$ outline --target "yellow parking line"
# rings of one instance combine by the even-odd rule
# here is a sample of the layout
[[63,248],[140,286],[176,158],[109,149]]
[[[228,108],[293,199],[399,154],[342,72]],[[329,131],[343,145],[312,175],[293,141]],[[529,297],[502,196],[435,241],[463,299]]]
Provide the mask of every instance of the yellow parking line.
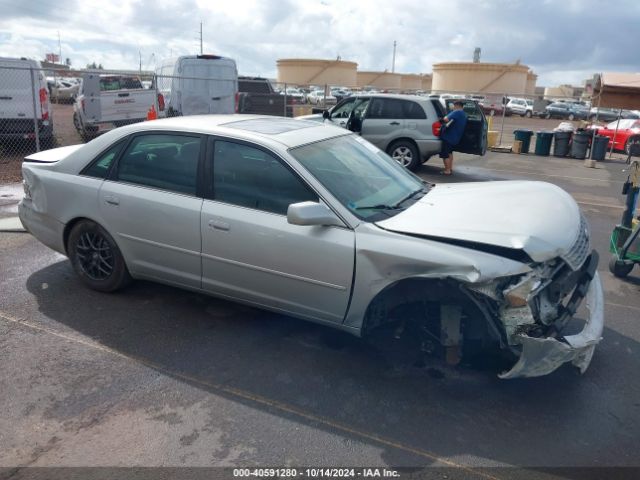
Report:
[[236,388],[210,382],[193,376],[169,369],[164,366],[142,358],[122,353],[116,350],[46,328],[12,316],[0,311],[0,319],[15,324],[52,335],[59,338],[126,359],[131,360],[170,376],[214,389],[234,397],[251,401],[260,405],[291,414],[322,425],[383,445],[414,454],[490,480],[499,480],[497,477],[464,465],[443,458],[432,452],[405,444],[368,432],[356,429],[335,421],[310,413],[288,404],[261,396]]

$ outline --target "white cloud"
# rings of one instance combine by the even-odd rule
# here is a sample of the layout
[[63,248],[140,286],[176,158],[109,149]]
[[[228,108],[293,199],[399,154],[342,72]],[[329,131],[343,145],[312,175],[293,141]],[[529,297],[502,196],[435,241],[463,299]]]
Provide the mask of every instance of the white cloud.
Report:
[[533,68],[539,75],[538,84],[579,83],[596,71],[637,69],[632,63],[636,57],[637,42],[631,41],[640,19],[640,1],[620,0],[615,9],[603,9],[603,3],[595,0],[548,0],[541,2],[518,0],[367,0],[180,0],[130,0],[110,1],[84,0],[16,2],[0,0],[4,15],[0,19],[0,55],[42,58],[46,52],[58,52],[58,30],[62,40],[62,56],[71,58],[74,66],[82,66],[95,60],[108,68],[137,68],[140,52],[145,68],[166,56],[199,52],[198,29],[203,21],[205,51],[236,57],[241,73],[275,76],[277,58],[341,58],[356,61],[363,70],[391,69],[393,42],[397,41],[396,71],[410,73],[429,73],[433,63],[444,61],[470,61],[475,47],[482,47],[484,61],[511,62],[517,59]]

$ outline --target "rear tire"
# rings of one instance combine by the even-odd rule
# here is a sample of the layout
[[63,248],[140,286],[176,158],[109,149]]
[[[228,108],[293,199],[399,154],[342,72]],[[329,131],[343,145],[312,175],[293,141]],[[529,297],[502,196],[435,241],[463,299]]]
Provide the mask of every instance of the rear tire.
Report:
[[614,255],[611,258],[609,262],[609,269],[611,273],[615,276],[619,278],[625,278],[632,270],[635,264],[633,263],[626,262],[618,259],[618,257]]
[[104,228],[91,220],[82,220],[73,227],[69,235],[67,243],[67,252],[74,270],[82,282],[90,288],[102,292],[111,292],[122,288],[131,282],[131,278],[120,250],[113,239]]
[[391,144],[388,150],[389,155],[402,166],[413,172],[421,163],[419,153],[417,147],[412,142],[405,140],[397,140]]

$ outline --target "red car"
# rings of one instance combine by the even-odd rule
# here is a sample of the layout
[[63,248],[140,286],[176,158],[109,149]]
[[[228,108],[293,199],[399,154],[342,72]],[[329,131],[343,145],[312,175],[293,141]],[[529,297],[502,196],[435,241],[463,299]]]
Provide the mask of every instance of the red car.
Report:
[[[612,122],[603,127],[597,129],[597,134],[609,137],[608,148],[611,148],[613,141],[613,146],[614,150],[621,150],[628,154],[631,143],[640,143],[640,119],[623,119],[619,121],[619,126],[617,121]],[[616,126],[618,126],[618,129],[616,133]]]

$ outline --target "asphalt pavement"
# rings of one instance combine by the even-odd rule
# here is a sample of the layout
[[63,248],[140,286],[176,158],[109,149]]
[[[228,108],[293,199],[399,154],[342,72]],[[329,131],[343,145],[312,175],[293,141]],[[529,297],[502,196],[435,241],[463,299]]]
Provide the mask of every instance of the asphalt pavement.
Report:
[[[578,478],[576,471],[550,472],[549,467],[640,467],[640,267],[626,280],[615,279],[607,270],[609,234],[623,212],[622,184],[627,175],[623,161],[613,159],[587,169],[580,160],[491,153],[484,157],[457,155],[453,178],[440,176],[437,158],[422,167],[418,174],[432,182],[526,179],[553,182],[573,194],[591,223],[593,245],[601,254],[599,269],[605,291],[606,330],[590,367],[583,376],[569,365],[543,378],[499,381],[493,364],[450,367],[432,358],[424,366],[380,351],[354,337],[303,321],[148,282],[137,282],[122,292],[104,295],[84,288],[76,279],[67,259],[43,246],[27,233],[0,232],[0,467],[51,466],[365,466],[412,467],[413,472],[437,472],[438,478],[552,478],[557,475]],[[0,218],[13,218],[20,186],[0,186]]]

